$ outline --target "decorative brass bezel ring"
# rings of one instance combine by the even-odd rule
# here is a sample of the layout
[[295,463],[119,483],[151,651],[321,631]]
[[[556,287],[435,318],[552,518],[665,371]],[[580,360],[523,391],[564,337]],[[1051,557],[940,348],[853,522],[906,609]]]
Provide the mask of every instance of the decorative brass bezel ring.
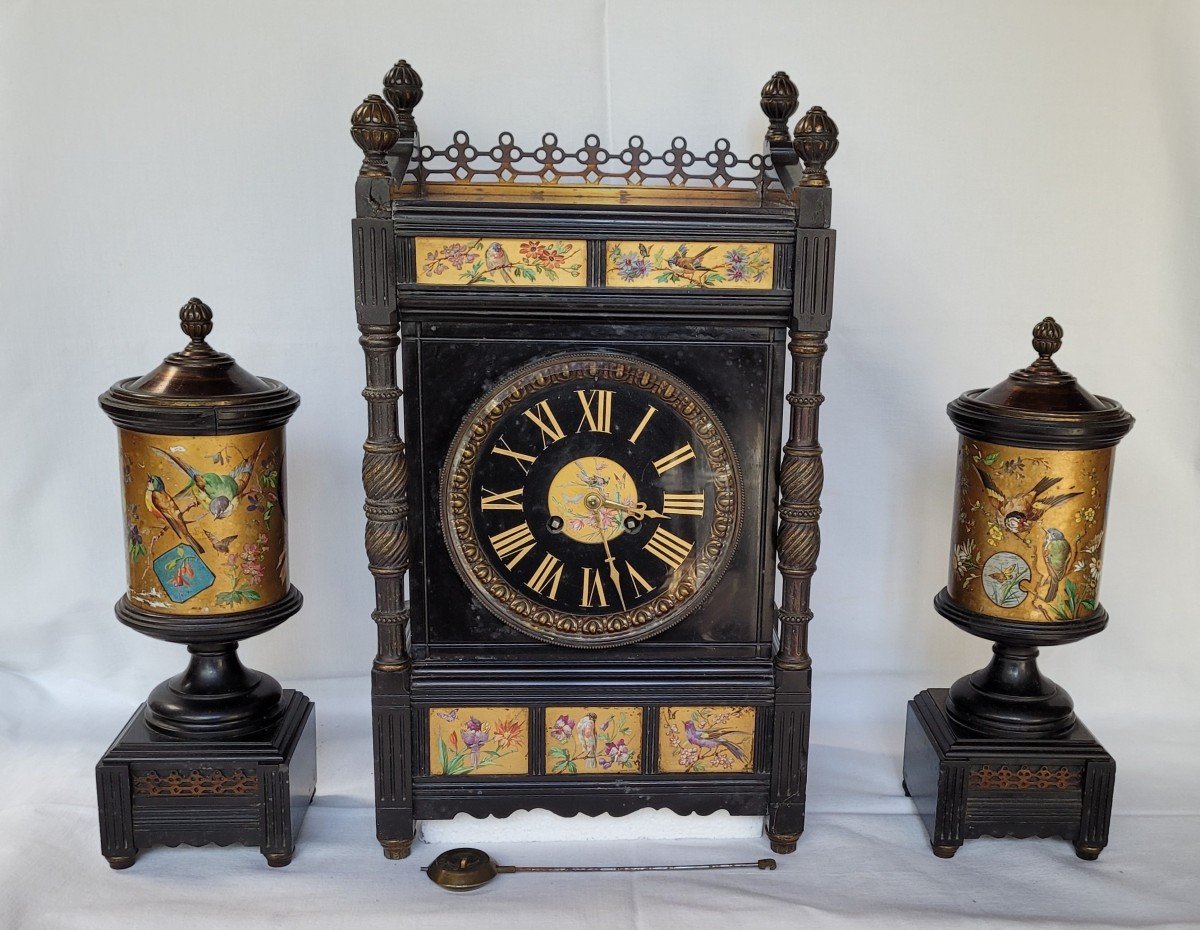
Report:
[[[742,482],[738,461],[730,438],[715,414],[692,388],[659,367],[628,355],[598,351],[563,353],[521,368],[509,375],[472,407],[455,436],[442,471],[440,486],[443,537],[457,571],[480,602],[504,623],[540,641],[577,648],[608,648],[643,641],[672,626],[697,609],[712,594],[728,566],[740,536],[742,516]],[[502,576],[490,561],[472,523],[470,501],[472,466],[498,423],[513,407],[544,391],[572,381],[597,378],[630,384],[655,396],[691,427],[714,473],[712,533],[684,564],[684,577],[677,585],[636,607],[602,616],[557,611],[532,599]]]

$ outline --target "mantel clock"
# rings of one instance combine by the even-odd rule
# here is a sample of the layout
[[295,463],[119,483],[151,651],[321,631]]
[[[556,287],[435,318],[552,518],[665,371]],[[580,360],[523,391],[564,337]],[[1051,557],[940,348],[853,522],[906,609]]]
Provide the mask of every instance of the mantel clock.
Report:
[[[822,465],[817,436],[820,368],[830,321],[834,247],[826,163],[837,147],[837,126],[815,106],[788,132],[799,94],[781,71],[762,89],[761,106],[769,121],[764,154],[738,159],[723,139],[701,156],[679,139],[657,154],[635,136],[622,152],[608,152],[593,135],[572,152],[551,133],[526,151],[507,133],[480,149],[461,131],[442,149],[421,145],[412,111],[424,93],[418,73],[401,60],[353,114],[351,134],[363,152],[353,225],[356,308],[367,365],[366,542],[377,598],[373,706],[378,838],[390,859],[407,856],[418,819],[497,815],[539,806],[560,814],[623,814],[642,807],[765,815],[773,850],[791,852],[803,827],[811,664],[807,651],[810,580],[816,566]],[[783,575],[782,605],[775,607],[776,565]],[[791,391],[783,390],[790,351]]]

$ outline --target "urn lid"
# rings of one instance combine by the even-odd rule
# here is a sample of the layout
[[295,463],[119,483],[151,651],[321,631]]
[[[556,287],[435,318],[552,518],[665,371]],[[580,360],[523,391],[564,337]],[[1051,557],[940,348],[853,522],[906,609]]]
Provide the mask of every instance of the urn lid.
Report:
[[213,327],[213,311],[198,298],[192,298],[179,311],[180,327],[191,340],[182,350],[172,353],[146,375],[120,380],[98,399],[102,408],[118,426],[145,432],[191,435],[211,435],[262,430],[285,424],[299,404],[299,396],[280,382],[251,374],[227,354],[213,349],[206,340]]
[[1005,380],[990,388],[967,391],[948,405],[947,412],[961,433],[975,439],[1043,449],[1095,449],[1114,445],[1133,427],[1134,419],[1116,400],[1093,394],[1083,387],[1074,375],[1059,368],[1052,357],[1063,345],[1063,328],[1050,316],[1034,326],[1032,344],[1039,357],[1025,368],[1012,372]]

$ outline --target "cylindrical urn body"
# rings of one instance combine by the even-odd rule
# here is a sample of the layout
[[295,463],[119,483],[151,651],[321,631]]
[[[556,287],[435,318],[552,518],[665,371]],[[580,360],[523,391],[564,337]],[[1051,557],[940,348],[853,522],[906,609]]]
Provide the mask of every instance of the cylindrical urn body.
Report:
[[288,592],[285,486],[284,427],[259,431],[201,436],[148,433],[119,429],[127,560],[128,601],[134,607],[157,614],[213,617],[268,606],[277,602]]
[[953,535],[947,592],[949,599],[962,608],[1002,620],[1036,624],[1084,620],[1095,616],[1099,609],[1098,594],[1113,448],[1070,450],[1036,449],[984,441],[960,436]]

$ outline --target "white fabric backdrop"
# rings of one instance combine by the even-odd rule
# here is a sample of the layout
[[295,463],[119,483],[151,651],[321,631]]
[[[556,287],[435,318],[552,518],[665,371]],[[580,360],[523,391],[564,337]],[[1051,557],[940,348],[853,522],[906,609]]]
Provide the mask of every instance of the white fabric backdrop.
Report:
[[[201,923],[274,914],[306,926],[404,910],[416,926],[431,912],[496,923],[657,926],[666,915],[698,925],[789,918],[833,926],[885,915],[889,925],[953,926],[963,915],[1145,924],[1200,921],[1195,780],[1197,611],[1192,581],[1199,557],[1200,339],[1200,4],[1185,2],[848,2],[655,4],[621,0],[552,4],[8,2],[0,3],[0,436],[8,480],[0,486],[0,825],[0,917],[5,926],[129,926],[185,912]],[[770,876],[513,879],[449,909],[414,869],[450,840],[493,838],[510,862],[758,858],[757,822],[721,817],[695,822],[656,812],[610,821],[519,815],[504,822],[436,824],[409,863],[385,863],[371,837],[367,667],[374,651],[358,471],[365,420],[353,313],[348,228],[358,153],[347,134],[349,112],[401,55],[418,67],[427,89],[415,118],[430,143],[464,127],[481,141],[506,128],[525,141],[553,129],[565,143],[594,131],[616,148],[635,131],[656,147],[683,133],[698,149],[725,134],[742,154],[759,150],[758,88],[779,67],[840,123],[843,146],[831,164],[840,252],[822,423],[827,475],[810,647],[816,662],[809,828],[798,852]],[[122,876],[110,875],[98,851],[91,766],[150,686],[183,666],[182,649],[134,635],[111,616],[123,579],[115,433],[93,399],[116,378],[144,371],[181,344],[174,314],[194,294],[216,309],[215,342],[257,372],[282,378],[304,398],[290,431],[293,576],[307,597],[303,613],[242,649],[247,661],[309,691],[320,712],[320,796],[291,869],[268,874],[252,851],[159,851]],[[1139,420],[1118,454],[1102,597],[1114,620],[1102,636],[1045,654],[1043,668],[1066,687],[1119,764],[1112,844],[1097,864],[1077,864],[1065,843],[977,841],[950,863],[935,862],[898,783],[905,699],[983,664],[988,647],[939,620],[929,602],[945,579],[955,438],[943,405],[964,389],[992,383],[1029,360],[1028,329],[1047,312],[1067,327],[1061,361],[1095,391],[1119,397]],[[603,835],[611,846],[517,844]],[[702,845],[665,842],[683,834],[704,836]]]

